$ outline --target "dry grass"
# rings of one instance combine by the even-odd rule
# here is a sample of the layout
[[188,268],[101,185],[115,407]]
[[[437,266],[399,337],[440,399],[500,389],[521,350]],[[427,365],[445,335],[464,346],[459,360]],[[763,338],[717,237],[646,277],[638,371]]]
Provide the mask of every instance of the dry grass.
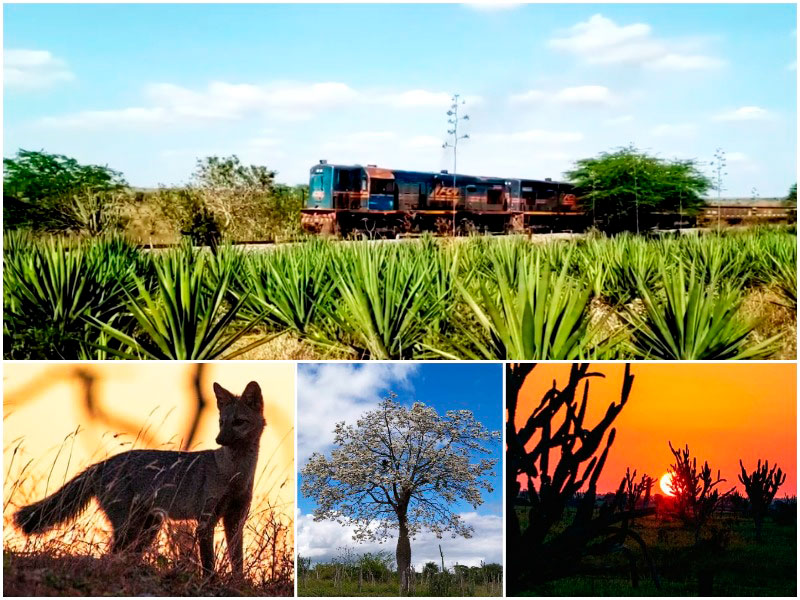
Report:
[[[273,360],[302,361],[351,359],[355,358],[344,351],[328,350],[320,346],[302,339],[290,332],[285,333],[236,357],[241,360]],[[266,334],[255,334],[244,337],[235,344],[229,352],[234,352],[261,339]]]
[[[797,356],[797,314],[783,303],[780,295],[770,288],[757,288],[747,292],[739,313],[746,319],[757,319],[757,326],[751,334],[751,341],[755,344],[776,335],[781,335],[779,349],[770,358],[774,360],[795,360]],[[590,321],[593,326],[598,327],[598,336],[601,340],[615,335],[624,347],[631,335],[630,328],[622,317],[620,308],[616,308],[599,298],[593,298],[590,304]],[[639,298],[626,305],[624,309],[641,314],[645,308]]]
[[783,303],[780,296],[773,290],[766,288],[760,288],[750,292],[745,298],[741,310],[745,317],[758,319],[758,325],[752,335],[755,342],[759,342],[770,337],[780,334],[782,336],[779,350],[771,358],[777,360],[797,360],[797,313]]

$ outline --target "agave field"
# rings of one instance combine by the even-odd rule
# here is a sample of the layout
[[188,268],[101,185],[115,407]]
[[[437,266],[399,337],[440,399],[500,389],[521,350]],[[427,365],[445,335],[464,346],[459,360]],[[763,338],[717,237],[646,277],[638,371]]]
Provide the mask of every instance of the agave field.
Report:
[[313,241],[260,250],[222,245],[215,253],[186,245],[167,251],[144,251],[118,237],[76,241],[56,238],[37,239],[17,232],[6,233],[4,247],[4,358],[83,359],[208,359],[252,356],[256,348],[282,335],[303,341],[321,358],[420,359],[535,359],[624,358],[672,360],[794,358],[796,322],[796,229],[776,226],[651,239],[629,235],[538,243],[521,236],[456,239],[424,238],[402,243]]

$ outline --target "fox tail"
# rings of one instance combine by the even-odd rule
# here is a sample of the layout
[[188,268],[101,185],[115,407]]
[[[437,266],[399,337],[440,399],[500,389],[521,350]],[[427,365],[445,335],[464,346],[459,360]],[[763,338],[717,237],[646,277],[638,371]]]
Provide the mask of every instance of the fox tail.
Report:
[[26,534],[42,533],[60,524],[77,517],[86,507],[95,494],[93,483],[96,465],[93,465],[68,482],[61,488],[52,494],[39,501],[19,509],[14,515],[15,524]]

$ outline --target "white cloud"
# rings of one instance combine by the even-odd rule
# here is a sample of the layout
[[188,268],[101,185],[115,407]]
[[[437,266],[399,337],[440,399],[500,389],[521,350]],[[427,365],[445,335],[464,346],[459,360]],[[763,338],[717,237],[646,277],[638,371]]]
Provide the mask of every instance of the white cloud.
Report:
[[567,104],[588,104],[609,105],[615,103],[615,98],[607,87],[598,85],[583,85],[585,86],[570,87],[560,90],[555,96],[555,101]]
[[[276,82],[262,85],[213,81],[204,88],[197,90],[169,83],[154,83],[146,86],[143,93],[148,105],[107,110],[92,110],[41,119],[40,123],[47,126],[76,127],[140,126],[149,123],[161,125],[202,121],[237,121],[253,115],[266,115],[275,120],[294,121],[311,119],[323,111],[355,106],[376,105],[394,109],[443,108],[450,105],[451,94],[418,89],[391,93],[369,90],[357,90],[342,82],[295,83],[291,82]],[[478,104],[483,100],[478,96],[465,96],[466,107]]]
[[742,152],[730,152],[725,155],[726,160],[730,163],[746,162],[749,161],[749,156]]
[[[412,555],[412,563],[418,571],[428,561],[440,562],[439,545],[441,544],[445,559],[446,566],[450,567],[455,564],[471,566],[479,566],[481,561],[498,563],[502,563],[502,518],[498,515],[480,514],[476,512],[467,512],[460,515],[466,524],[475,528],[472,538],[453,538],[447,533],[440,539],[430,532],[422,532],[411,541]],[[304,514],[298,508],[296,524],[296,535],[298,555],[311,558],[313,562],[325,562],[336,556],[340,547],[351,547],[359,554],[367,552],[388,551],[394,556],[397,538],[393,537],[383,543],[371,542],[355,544],[352,537],[353,528],[330,521],[314,522],[312,514]]]
[[49,88],[57,84],[72,81],[75,77],[64,60],[54,56],[48,51],[20,49],[9,49],[4,51],[4,87],[25,91],[39,90]]
[[349,133],[336,137],[336,139],[325,142],[320,145],[323,150],[335,152],[350,151],[356,151],[365,156],[391,148],[395,150],[440,150],[444,138],[428,135],[416,135],[402,134],[392,131],[362,131]]
[[168,115],[166,109],[159,107],[154,108],[133,107],[116,110],[82,111],[59,117],[44,117],[37,122],[43,126],[75,129],[112,127],[120,124],[131,127],[148,126],[162,124],[167,121]]
[[248,146],[260,148],[275,147],[282,144],[283,140],[277,138],[267,137],[256,137],[248,140]]
[[442,144],[442,139],[436,136],[424,135],[418,135],[404,140],[404,145],[410,149],[425,149],[440,148]]
[[509,102],[514,105],[524,106],[529,105],[547,103],[558,105],[565,105],[610,106],[617,103],[618,99],[608,87],[600,85],[584,85],[563,88],[557,91],[549,92],[541,90],[530,90],[522,93],[512,94],[509,98]]
[[393,142],[398,139],[398,135],[392,131],[357,131],[338,136],[333,140],[326,142],[321,145],[322,149],[335,151],[364,149],[378,145],[383,145],[389,142]]
[[696,132],[696,127],[694,124],[686,123],[678,123],[676,124],[661,124],[651,129],[651,134],[660,137],[688,137],[693,136]]
[[560,36],[549,40],[549,47],[572,54],[588,64],[598,64],[602,65],[623,64],[638,65],[650,68],[676,70],[680,71],[717,68],[726,64],[721,59],[692,52],[688,44],[673,40],[659,39],[654,36],[650,25],[643,23],[636,23],[628,25],[618,25],[614,21],[599,14],[595,14],[586,21],[575,24]]
[[511,10],[518,7],[523,3],[507,2],[496,2],[489,0],[481,2],[468,2],[464,5],[474,10],[484,12],[495,12]]
[[417,89],[403,92],[399,94],[387,94],[375,99],[376,103],[383,103],[397,107],[447,107],[451,102],[452,95],[445,92],[433,92],[425,90]]
[[712,120],[719,121],[748,121],[767,120],[772,117],[771,113],[765,109],[757,106],[744,106],[739,108],[720,113],[714,116]]
[[537,103],[546,99],[547,95],[544,91],[538,90],[530,90],[526,92],[517,94],[513,94],[509,97],[509,101],[511,104],[524,105]]
[[654,69],[686,71],[689,70],[703,70],[719,68],[725,65],[725,62],[720,59],[714,57],[703,55],[693,55],[669,53],[647,64]]
[[396,391],[408,387],[408,378],[418,367],[414,364],[394,363],[390,364],[366,365],[324,363],[317,365],[302,365],[298,370],[297,390],[298,404],[298,446],[297,466],[302,469],[312,452],[325,452],[333,442],[333,430],[336,423],[342,421],[353,423],[365,411],[377,406],[382,398],[381,392],[391,387]]
[[481,134],[476,134],[473,136],[476,140],[500,143],[507,143],[512,142],[517,143],[538,142],[565,143],[581,141],[583,138],[583,134],[579,132],[543,130],[541,129],[533,129],[524,131],[505,133]]
[[634,121],[634,116],[629,114],[627,115],[622,115],[604,120],[603,123],[606,125],[613,126],[620,125]]

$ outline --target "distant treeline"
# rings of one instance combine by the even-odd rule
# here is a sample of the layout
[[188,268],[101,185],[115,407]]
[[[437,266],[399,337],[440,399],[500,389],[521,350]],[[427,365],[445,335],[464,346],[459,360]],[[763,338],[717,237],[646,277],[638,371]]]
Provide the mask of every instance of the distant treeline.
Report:
[[299,233],[300,214],[307,192],[307,186],[288,186],[275,182],[276,172],[259,165],[243,165],[237,156],[221,157],[213,156],[199,159],[188,184],[146,190],[131,188],[121,173],[106,166],[84,165],[69,157],[38,151],[19,150],[15,158],[4,159],[4,230],[26,229],[34,232],[95,236],[107,233],[122,233],[134,241],[145,243],[175,242],[182,236],[188,236],[197,244],[213,245],[222,239],[271,241],[293,237]]

